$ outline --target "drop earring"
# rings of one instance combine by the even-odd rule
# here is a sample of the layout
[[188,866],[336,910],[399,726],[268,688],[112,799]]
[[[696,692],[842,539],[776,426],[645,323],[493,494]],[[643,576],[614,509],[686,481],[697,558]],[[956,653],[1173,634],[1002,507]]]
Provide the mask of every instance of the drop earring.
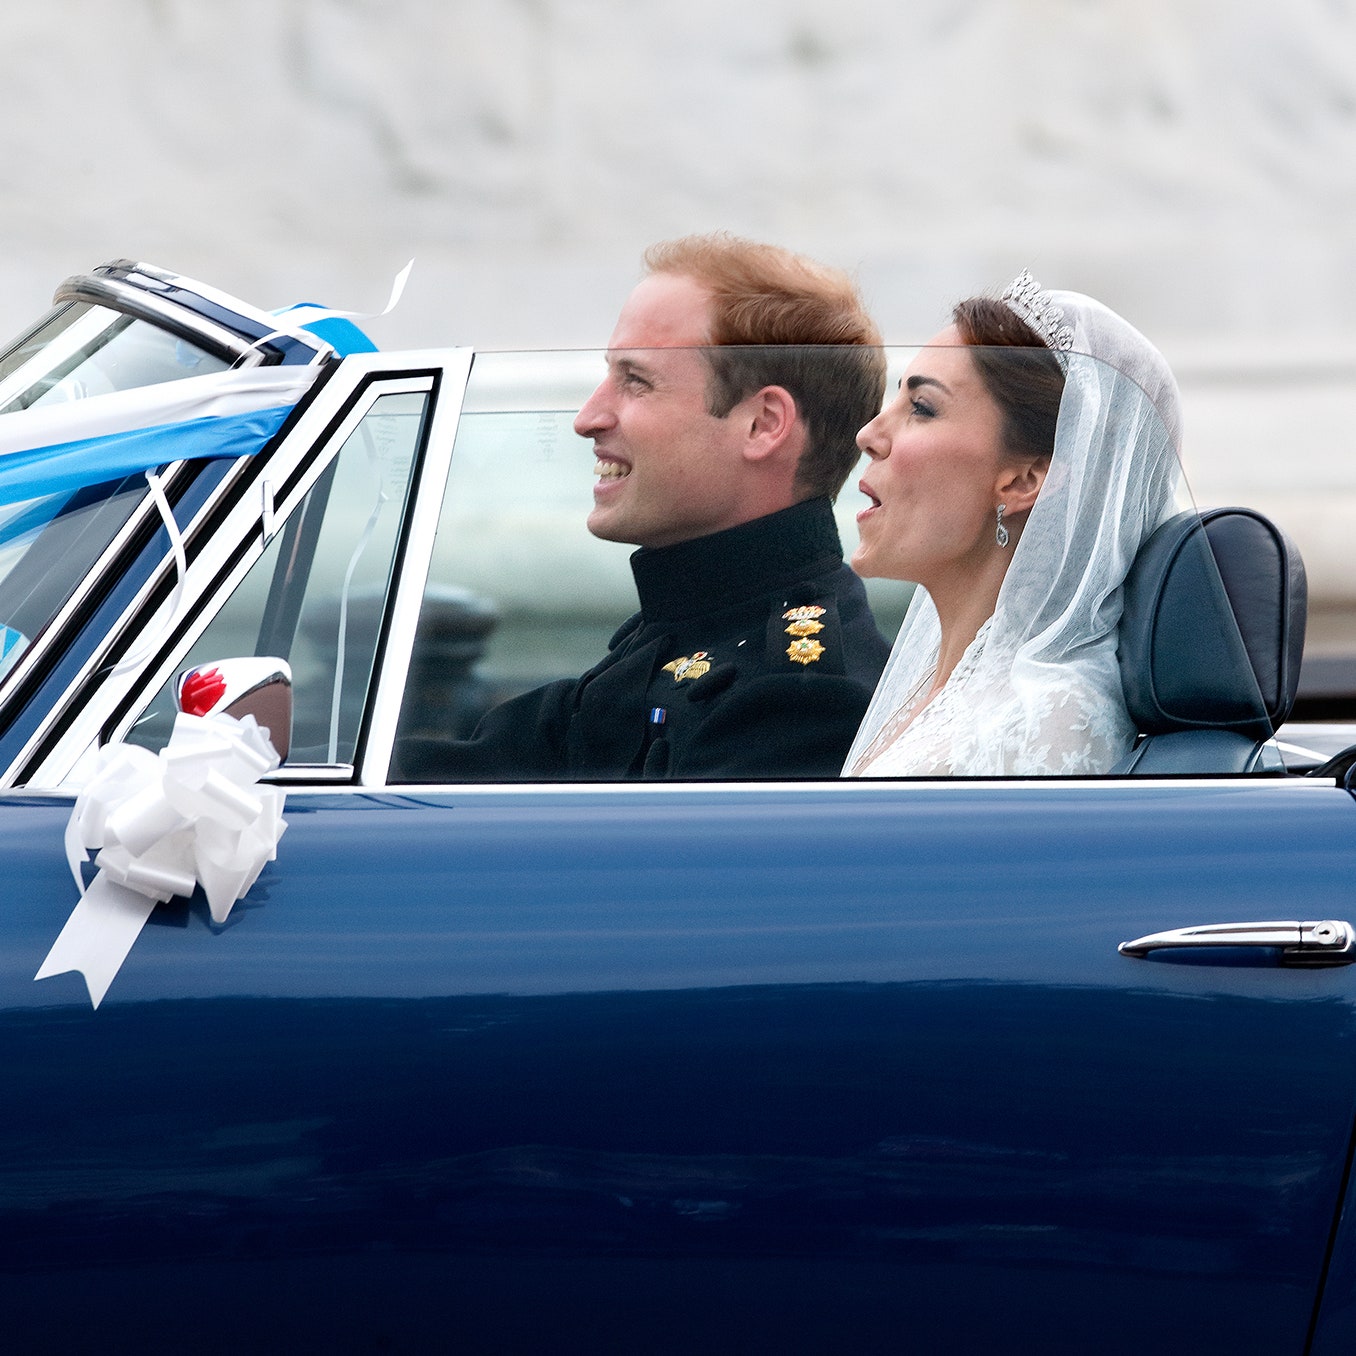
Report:
[[996,541],[999,548],[1004,548],[1008,545],[1010,538],[1009,530],[1003,525],[1003,517],[1006,508],[1006,504],[998,504],[996,512]]

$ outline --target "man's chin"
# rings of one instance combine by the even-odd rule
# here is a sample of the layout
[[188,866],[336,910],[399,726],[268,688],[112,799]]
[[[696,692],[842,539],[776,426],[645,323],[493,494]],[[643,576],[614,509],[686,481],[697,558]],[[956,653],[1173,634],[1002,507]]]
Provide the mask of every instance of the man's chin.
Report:
[[586,523],[587,530],[598,539],[628,544],[636,544],[633,534],[629,533],[624,522],[617,519],[616,515],[600,508],[595,508],[588,516]]

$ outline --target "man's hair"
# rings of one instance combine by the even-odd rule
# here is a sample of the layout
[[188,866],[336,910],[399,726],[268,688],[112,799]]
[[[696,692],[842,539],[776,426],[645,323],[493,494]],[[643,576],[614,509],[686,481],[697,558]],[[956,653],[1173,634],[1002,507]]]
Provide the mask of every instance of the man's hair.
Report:
[[775,246],[749,241],[723,233],[690,236],[652,246],[643,257],[649,272],[689,277],[712,294],[710,348],[705,352],[712,372],[707,399],[709,413],[722,418],[740,401],[766,386],[782,386],[792,395],[807,431],[806,445],[796,471],[795,484],[802,497],[835,496],[860,456],[855,440],[858,430],[878,414],[883,401],[886,365],[879,332],[864,307],[855,284],[847,274]]

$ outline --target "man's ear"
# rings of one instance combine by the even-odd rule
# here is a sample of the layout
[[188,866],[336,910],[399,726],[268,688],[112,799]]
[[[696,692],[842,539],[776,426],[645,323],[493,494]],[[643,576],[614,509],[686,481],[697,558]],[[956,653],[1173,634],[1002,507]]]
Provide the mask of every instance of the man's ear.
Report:
[[740,420],[745,439],[744,456],[749,461],[762,461],[789,450],[798,460],[803,434],[794,397],[786,389],[779,386],[766,386],[742,401],[732,413]]
[[1043,485],[1049,466],[1047,458],[1022,458],[1007,465],[1001,474],[996,487],[997,502],[1004,504],[1008,513],[1013,514],[1024,513],[1032,507]]

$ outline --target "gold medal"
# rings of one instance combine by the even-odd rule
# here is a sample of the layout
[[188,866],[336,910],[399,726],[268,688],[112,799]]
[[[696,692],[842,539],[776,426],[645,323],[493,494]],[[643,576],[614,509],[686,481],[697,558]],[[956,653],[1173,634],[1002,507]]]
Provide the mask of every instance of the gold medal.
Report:
[[791,661],[806,665],[818,661],[825,651],[825,647],[817,641],[806,637],[802,637],[792,641],[786,652]]
[[783,620],[798,622],[813,621],[825,614],[826,608],[815,605],[805,605],[792,608],[783,613]]
[[680,682],[686,679],[694,680],[703,676],[711,667],[708,652],[698,651],[690,657],[684,656],[663,666],[663,670],[673,674],[675,682]]
[[797,637],[811,636],[823,630],[824,626],[821,622],[810,620],[798,620],[784,629],[787,634]]

